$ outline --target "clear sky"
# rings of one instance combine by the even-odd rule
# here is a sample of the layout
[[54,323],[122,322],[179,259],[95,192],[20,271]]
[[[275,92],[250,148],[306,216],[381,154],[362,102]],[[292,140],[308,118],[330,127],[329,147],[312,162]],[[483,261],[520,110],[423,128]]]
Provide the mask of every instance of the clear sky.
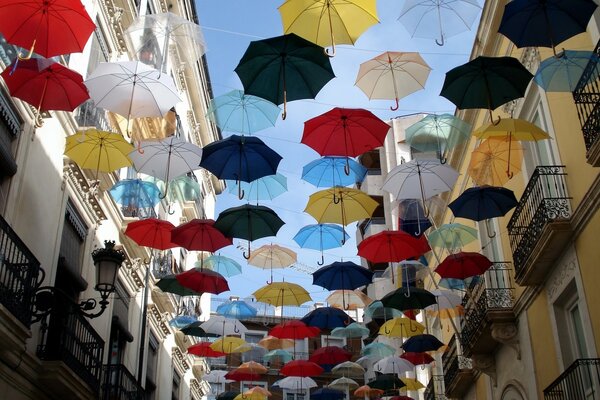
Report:
[[[301,180],[302,166],[320,157],[314,150],[300,143],[304,121],[326,112],[335,107],[366,108],[384,120],[399,116],[420,112],[453,113],[456,107],[439,95],[446,71],[467,61],[473,44],[474,30],[450,37],[442,48],[430,39],[412,38],[398,20],[404,0],[377,0],[380,23],[370,28],[358,40],[355,46],[341,45],[337,47],[337,54],[331,61],[336,78],[329,82],[314,100],[301,100],[288,103],[288,116],[285,121],[279,118],[275,127],[254,134],[284,157],[277,170],[288,178],[288,192],[272,201],[264,201],[260,204],[273,208],[286,223],[275,237],[266,238],[252,242],[252,248],[258,248],[261,244],[276,243],[298,252],[298,259],[305,270],[316,270],[320,255],[318,251],[300,249],[292,239],[302,226],[317,223],[310,215],[303,213],[309,195],[321,189]],[[208,47],[207,56],[214,97],[235,89],[244,89],[234,70],[251,41],[283,35],[280,15],[277,9],[284,0],[196,0],[198,14]],[[359,64],[386,51],[418,51],[432,69],[425,89],[400,100],[400,108],[396,111],[390,111],[391,100],[370,100],[354,84]],[[217,297],[247,296],[266,283],[270,273],[247,264],[236,244],[246,245],[246,241],[236,241],[220,253],[239,261],[245,273],[228,279],[231,291],[223,293]],[[323,301],[329,292],[317,286],[312,286],[312,275],[289,268],[274,270],[274,280],[298,283],[307,289],[315,301]],[[346,227],[352,239],[341,248],[326,251],[325,259],[326,264],[343,259],[359,263],[355,240],[356,222]],[[222,193],[217,200],[217,213],[227,208],[242,205],[236,194]]]

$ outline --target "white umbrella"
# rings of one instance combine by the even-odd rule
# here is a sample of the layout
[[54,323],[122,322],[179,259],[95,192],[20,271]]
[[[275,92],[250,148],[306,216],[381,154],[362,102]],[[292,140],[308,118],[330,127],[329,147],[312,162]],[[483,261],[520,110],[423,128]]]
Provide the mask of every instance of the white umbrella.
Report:
[[181,100],[171,77],[143,63],[134,61],[101,63],[84,82],[95,105],[126,117],[164,117],[171,108]]
[[290,376],[277,381],[277,386],[282,389],[298,390],[299,389],[308,389],[313,388],[318,386],[316,382],[312,378],[308,377]]
[[375,372],[379,372],[385,374],[404,374],[405,372],[409,372],[413,370],[415,366],[407,360],[397,356],[389,356],[380,360],[374,364],[373,368]]
[[206,333],[210,333],[218,335],[226,336],[231,335],[240,335],[246,332],[247,328],[240,322],[236,319],[230,318],[224,318],[226,317],[215,315],[217,316],[212,316],[205,322],[200,325],[200,326]]
[[355,389],[359,387],[358,383],[352,379],[344,377],[336,379],[330,383],[327,387],[344,391],[348,389]]
[[356,377],[363,376],[365,372],[365,368],[361,365],[355,362],[347,361],[334,366],[331,371],[336,375],[351,376]]
[[209,383],[230,383],[234,381],[232,380],[227,379],[226,380],[225,375],[229,372],[225,370],[212,370],[211,372],[203,376],[203,380],[204,380]]
[[438,289],[430,292],[436,296],[437,304],[432,305],[426,308],[431,310],[444,309],[452,309],[460,305],[461,305],[462,301],[461,297],[449,290],[445,290]]

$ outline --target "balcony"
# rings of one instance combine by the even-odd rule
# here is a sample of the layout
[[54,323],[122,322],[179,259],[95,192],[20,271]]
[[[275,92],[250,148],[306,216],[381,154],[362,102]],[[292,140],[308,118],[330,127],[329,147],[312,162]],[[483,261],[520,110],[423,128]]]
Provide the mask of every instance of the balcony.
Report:
[[107,113],[104,109],[96,107],[90,99],[79,106],[75,114],[75,120],[80,127],[94,127],[97,129],[105,131],[112,131],[112,128],[107,118]]
[[[597,67],[598,63],[598,58],[590,60],[572,94],[577,110],[585,143],[587,162],[595,167],[600,166],[600,72]],[[596,46],[595,51],[597,55],[600,50],[600,41]]]
[[105,400],[142,400],[145,398],[144,389],[140,386],[135,378],[127,369],[124,365],[119,364],[117,365],[103,365],[103,376],[101,390],[101,395],[100,399]]
[[578,359],[572,364],[553,382],[543,391],[545,400],[577,400],[581,399],[592,400],[596,400],[600,399],[600,359],[596,358],[592,359]]
[[472,364],[470,359],[459,354],[459,353],[456,341],[456,335],[453,335],[448,345],[448,350],[443,354],[442,361],[444,373],[443,380],[445,391],[445,396],[452,398],[461,398],[467,391],[471,385],[474,379],[474,372],[472,368]]
[[439,400],[446,399],[444,392],[444,375],[437,375],[433,374],[425,390],[424,395],[424,400]]
[[571,238],[572,230],[570,219],[571,215],[570,200],[566,193],[565,178],[566,174],[564,166],[537,166],[507,226],[512,250],[515,270],[515,281],[522,286],[541,284],[547,275],[555,261]]

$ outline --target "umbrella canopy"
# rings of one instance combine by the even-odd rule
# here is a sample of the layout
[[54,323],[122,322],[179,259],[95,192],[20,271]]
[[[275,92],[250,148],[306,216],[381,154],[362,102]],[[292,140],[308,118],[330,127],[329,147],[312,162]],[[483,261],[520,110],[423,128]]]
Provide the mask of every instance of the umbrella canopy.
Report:
[[336,156],[325,156],[306,164],[303,168],[302,179],[318,187],[350,186],[363,181],[367,173],[367,169],[359,163],[346,157]]
[[210,270],[194,269],[196,268],[177,274],[176,278],[182,286],[189,288],[197,292],[218,294],[222,292],[229,291],[229,286],[226,280],[223,276],[216,272]]
[[461,297],[455,293],[449,290],[436,289],[431,292],[436,296],[437,304],[429,307],[431,309],[435,308],[442,309],[453,309],[461,305],[462,301]]
[[360,290],[336,290],[329,295],[326,299],[327,302],[330,306],[338,308],[342,308],[346,310],[355,310],[365,307],[373,301]]
[[[426,230],[432,226],[432,224],[425,211],[422,200],[418,199],[398,199],[398,209],[399,229],[408,233],[413,236],[418,237],[422,235]],[[431,207],[432,203],[439,197],[432,197],[425,202],[426,207]],[[443,203],[442,208],[447,207]]]
[[397,110],[399,106],[399,99],[419,90],[424,89],[425,83],[430,73],[431,69],[418,52],[388,52],[382,54],[361,64],[358,73],[355,84],[371,99],[388,99],[395,100],[395,106],[390,108],[393,111]]
[[493,121],[492,110],[508,102],[524,96],[527,87],[533,76],[515,57],[490,57],[480,56],[465,64],[448,71],[440,95],[448,99],[460,109],[484,108],[489,110],[491,122]]
[[249,95],[240,90],[234,90],[211,100],[207,113],[208,118],[216,123],[221,130],[243,134],[251,134],[273,126],[274,126],[281,109],[271,102],[256,96]]
[[234,391],[229,391],[218,394],[216,397],[216,400],[233,400],[241,393]]
[[140,208],[152,208],[160,202],[160,197],[161,192],[157,185],[151,182],[143,181],[139,179],[124,179],[117,182],[108,192],[116,203],[133,210],[137,210]]
[[235,70],[243,84],[245,93],[263,98],[279,105],[283,103],[284,109],[282,117],[285,119],[287,112],[287,101],[309,98],[315,98],[317,94],[326,83],[334,77],[329,59],[324,53],[323,48],[292,33],[277,37],[251,42]]
[[200,325],[200,326],[205,332],[223,336],[230,335],[240,335],[246,332],[247,328],[241,323],[238,320],[224,317],[223,316],[213,315],[206,321]]
[[550,57],[542,61],[534,77],[534,81],[543,89],[547,92],[572,92],[574,91],[586,68],[591,63],[596,66],[600,59],[597,53],[590,51],[580,51],[564,50],[555,57]]
[[385,374],[403,374],[407,372],[412,372],[414,368],[414,364],[407,360],[397,356],[393,355],[384,358],[374,364],[374,371]]
[[354,377],[361,377],[365,374],[365,369],[361,365],[351,361],[346,361],[339,364],[332,368],[331,372],[337,375],[347,376]]
[[179,283],[174,275],[167,275],[159,280],[156,284],[157,288],[158,287],[164,292],[172,293],[181,296],[200,296],[203,294],[194,291],[183,286]]
[[481,254],[473,252],[460,252],[455,254],[451,254],[444,259],[435,270],[442,278],[448,278],[463,279],[477,275],[481,275],[491,267],[492,263],[488,258]]
[[399,357],[408,361],[414,365],[425,365],[435,361],[435,360],[432,356],[425,352],[405,352]]
[[81,135],[77,134],[67,137],[64,154],[79,165],[82,168],[96,170],[96,179],[99,171],[106,172],[111,172],[124,167],[132,165],[132,161],[128,155],[135,149],[132,145],[126,141],[122,135],[94,129],[90,129],[81,132]]
[[263,377],[259,374],[258,374],[242,371],[233,370],[228,372],[225,376],[228,379],[239,382],[244,381],[259,381]]
[[[479,144],[479,146],[472,151],[467,172],[474,182],[479,186],[489,185],[494,186],[502,186],[508,182],[514,173],[520,172],[523,160],[523,148],[519,141],[514,140],[510,136],[506,137],[490,137]],[[500,125],[507,120],[505,119],[500,121]]]
[[267,353],[266,349],[259,345],[254,343],[246,343],[238,347],[234,348],[233,353],[243,353],[242,360],[245,361],[251,361],[262,362],[263,356]]
[[429,273],[428,267],[424,265],[419,261],[413,260],[407,260],[409,261],[404,261],[397,264],[392,264],[383,271],[382,277],[391,279],[395,283],[397,276],[405,281],[403,282],[413,282],[420,279],[424,279]]
[[364,316],[373,319],[382,319],[387,320],[391,318],[405,316],[402,312],[394,308],[388,307],[384,307],[381,301],[374,301],[365,309]]
[[310,395],[310,400],[340,400],[344,399],[346,395],[344,391],[325,387],[327,388],[320,388],[313,391]]
[[399,389],[404,387],[406,385],[398,378],[397,374],[385,375],[387,374],[382,374],[378,376],[373,380],[367,382],[367,385],[372,388],[381,390],[388,391]]
[[321,332],[318,327],[308,326],[303,322],[298,320],[291,320],[276,325],[269,331],[269,335],[275,337],[282,339],[290,339],[297,340],[312,337],[318,336]]
[[175,328],[180,329],[185,327],[192,323],[197,322],[197,320],[195,317],[184,315],[180,316],[177,316],[172,319],[169,321],[169,325]]
[[320,223],[338,223],[344,226],[352,222],[364,219],[370,218],[380,204],[363,191],[338,186],[330,189],[320,191],[310,195],[309,200],[304,211],[308,213],[312,216]]
[[[51,57],[71,53],[82,52],[90,36],[96,27],[82,3],[77,0],[59,0],[47,2],[37,0],[29,1],[6,0],[0,6],[0,23],[1,31],[7,42],[29,50],[28,58],[35,52],[46,57]],[[69,25],[64,25],[67,20]]]
[[318,386],[316,383],[311,377],[288,376],[278,381],[277,386],[282,389],[296,389],[294,390],[310,389]]
[[312,377],[317,376],[323,373],[324,369],[317,364],[313,362],[305,360],[294,360],[285,364],[280,370],[280,374],[285,376],[308,377]]
[[406,129],[406,141],[411,147],[424,152],[436,152],[442,160],[449,150],[470,138],[471,130],[471,125],[457,117],[450,114],[430,114]]
[[428,306],[436,303],[436,297],[430,292],[423,289],[407,287],[401,287],[387,294],[381,299],[381,303],[386,307],[394,308],[401,311],[417,309],[423,309]]
[[309,360],[317,364],[322,365],[336,365],[346,361],[350,361],[352,357],[352,353],[340,347],[336,346],[327,346],[319,348],[312,353]]
[[285,282],[273,282],[253,292],[253,295],[257,301],[266,303],[276,307],[287,305],[291,305],[298,306],[304,303],[312,300],[308,292],[301,286],[293,283]]
[[84,82],[96,106],[116,113],[126,117],[164,117],[174,105],[181,101],[177,90],[169,74],[163,74],[159,71],[141,62],[135,61],[125,61],[112,63],[101,63]]
[[171,232],[175,227],[172,223],[163,220],[152,218],[136,221],[128,223],[128,225],[124,233],[139,245],[149,247],[160,250],[165,250],[178,246],[171,242]]
[[266,389],[262,387],[256,386],[253,387],[244,392],[244,395],[260,394],[264,396],[271,396],[271,393]]
[[[233,400],[265,400],[267,399],[267,395],[260,393],[256,392],[258,393],[251,392],[253,393],[247,393],[250,391],[246,391],[246,392],[237,395]],[[266,390],[266,389],[261,388],[261,389]],[[270,397],[270,393],[269,391],[269,395]]]
[[517,206],[518,202],[514,194],[511,190],[500,187],[484,186],[470,188],[464,191],[458,198],[451,202],[448,206],[452,211],[455,217],[460,217],[470,219],[476,221],[480,221],[492,218],[503,216],[513,208]]
[[429,234],[427,238],[431,246],[450,250],[463,247],[468,244],[478,239],[478,234],[476,229],[459,223],[449,223],[441,226]]
[[331,335],[335,337],[352,338],[360,338],[369,335],[370,332],[369,329],[360,324],[356,322],[354,322],[344,327],[339,327],[332,330]]
[[221,248],[228,246],[232,244],[232,240],[226,237],[218,230],[214,226],[214,220],[210,219],[194,219],[179,226],[172,230],[171,237],[172,242],[190,251],[203,251],[214,252]]
[[237,369],[237,371],[245,371],[251,373],[260,374],[264,374],[268,372],[268,368],[259,363],[258,363],[254,361],[250,361],[248,362],[242,363]]
[[422,334],[425,330],[425,326],[409,318],[396,317],[387,321],[381,326],[379,330],[379,334],[390,337],[394,337],[407,338],[413,336],[417,334]]
[[397,262],[419,257],[431,250],[427,241],[423,238],[416,238],[409,234],[403,231],[383,231],[374,235],[368,237],[361,241],[358,247],[358,255],[374,263],[387,262]]
[[354,320],[347,314],[339,308],[329,307],[318,307],[302,317],[301,321],[307,325],[329,330],[340,327],[345,327],[354,322]]
[[218,255],[213,255],[208,257],[203,260],[204,268],[210,269],[215,271],[219,273],[225,277],[229,277],[237,275],[242,273],[242,266],[234,260],[230,258],[224,256]]
[[277,338],[273,336],[267,335],[257,343],[268,350],[272,350],[288,348],[294,347],[294,341],[290,339],[283,339]]
[[384,394],[384,391],[380,389],[376,389],[372,388],[367,385],[363,385],[355,390],[353,394],[358,397],[378,397]]
[[274,359],[278,359],[280,362],[285,363],[290,362],[293,358],[293,354],[288,351],[281,349],[274,349],[265,354],[263,357],[264,360],[270,362]]
[[[416,391],[425,388],[425,386],[419,381],[413,378],[401,377],[401,381],[406,385],[403,389],[410,391]],[[409,396],[408,399],[412,399]],[[397,398],[393,400],[399,400]],[[403,397],[408,397],[406,396],[400,396]]]
[[182,328],[181,329],[180,331],[186,335],[193,336],[201,338],[208,337],[217,337],[218,335],[205,332],[200,326],[203,323],[200,321],[196,321]]
[[252,253],[248,259],[248,264],[263,269],[270,269],[271,273],[271,283],[273,280],[273,268],[285,268],[297,263],[297,254],[290,249],[274,244],[270,244],[268,245],[264,245],[255,250]]
[[441,342],[434,336],[429,334],[423,334],[421,335],[413,336],[404,342],[401,347],[408,352],[415,352],[419,353],[429,351],[436,351],[445,344]]
[[359,384],[355,381],[352,379],[344,377],[343,377],[336,379],[329,384],[328,387],[331,388],[340,390],[344,390],[348,389],[353,390],[358,388]]
[[321,252],[321,261],[316,263],[319,265],[324,265],[324,260],[323,251],[326,250],[343,246],[346,240],[350,238],[350,237],[341,226],[333,224],[313,224],[302,227],[298,232],[293,238],[293,239],[300,247],[318,250]]
[[371,358],[376,358],[380,359],[388,356],[395,355],[396,349],[388,345],[383,343],[373,342],[363,347],[361,351],[361,355],[370,357]]
[[[239,182],[239,185],[246,198],[250,201],[256,200],[257,204],[259,200],[272,200],[284,193],[287,192],[287,178],[283,175],[278,173],[274,175],[268,175],[248,183],[243,181]],[[240,189],[236,189],[236,181],[227,181],[230,193],[235,193]]]
[[[481,6],[477,0],[439,0],[432,2],[429,0],[406,0],[398,19],[412,36],[421,38],[436,39],[436,43],[441,46],[445,44],[445,39],[471,29],[481,10]],[[438,25],[437,29],[432,29],[432,25]]]
[[352,290],[370,284],[373,278],[373,272],[368,269],[356,264],[352,262],[335,262],[331,264],[320,268],[313,273],[313,284],[320,286],[328,290],[348,289]]
[[221,357],[226,355],[226,353],[215,350],[211,348],[211,342],[200,342],[189,347],[188,346],[187,353],[195,355],[201,357]]
[[221,315],[227,318],[244,319],[253,317],[257,315],[257,310],[245,302],[241,300],[235,300],[224,303],[217,307],[216,312]]
[[[247,343],[239,337],[235,336],[224,336],[212,343],[210,347],[214,350],[228,354],[234,353],[234,350]],[[262,371],[264,369],[266,373],[265,367],[257,363],[251,362],[250,366],[246,369],[243,370],[243,372],[254,373],[262,373],[264,372],[258,372],[258,368]],[[259,366],[255,369],[255,365]],[[241,366],[237,369],[240,370]]]
[[209,383],[231,383],[232,381],[225,378],[227,371],[221,370],[212,370],[208,373],[203,375],[203,380]]

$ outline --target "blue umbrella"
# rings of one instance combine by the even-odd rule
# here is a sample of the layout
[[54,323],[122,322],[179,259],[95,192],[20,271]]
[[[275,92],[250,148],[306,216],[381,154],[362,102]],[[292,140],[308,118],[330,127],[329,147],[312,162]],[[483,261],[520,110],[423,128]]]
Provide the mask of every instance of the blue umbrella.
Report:
[[257,315],[257,310],[245,302],[241,300],[235,300],[224,303],[217,307],[216,312],[227,318],[244,319],[253,317]]
[[597,52],[587,51],[579,51],[565,50],[556,57],[551,57],[542,61],[534,77],[534,81],[547,92],[573,92],[575,89],[586,67],[591,63],[597,66],[599,59]]
[[465,281],[461,279],[451,278],[441,278],[439,282],[438,283],[439,287],[454,290],[465,290],[465,285],[466,287]]
[[382,343],[377,342],[373,342],[363,347],[361,351],[361,355],[370,357],[371,358],[380,358],[378,359],[384,358],[388,356],[394,355],[396,353],[396,349],[389,345]]
[[352,290],[370,284],[373,278],[373,272],[363,267],[352,262],[334,262],[332,264],[322,267],[313,273],[313,284],[317,285],[329,290],[334,290],[343,289]]
[[238,184],[238,195],[241,200],[244,195],[239,181],[250,182],[268,175],[274,175],[282,158],[280,155],[270,148],[261,140],[255,137],[233,135],[229,137],[209,144],[203,148],[202,157],[200,166],[211,172],[220,179],[229,179],[236,180]]
[[456,199],[448,205],[455,217],[460,217],[470,219],[476,221],[481,221],[497,217],[503,216],[510,210],[516,206],[518,202],[513,192],[507,188],[488,186],[470,188],[466,190]]
[[[357,162],[346,157],[332,156],[326,156],[306,164],[303,168],[302,179],[318,187],[347,186],[362,182],[367,173],[367,169]],[[345,171],[347,159],[350,173],[347,175]]]
[[305,315],[302,319],[300,320],[309,326],[317,327],[321,329],[331,329],[348,326],[350,324],[355,322],[352,318],[341,309],[332,307],[319,307]]
[[277,349],[270,351],[263,356],[263,360],[270,362],[273,358],[277,358],[278,359],[283,363],[287,363],[287,362],[292,360],[293,358],[293,354],[288,351],[281,349]]
[[[240,183],[242,191],[244,192],[247,199],[252,200],[271,200],[287,191],[287,178],[281,174],[277,173],[278,174],[265,176],[249,183],[245,182]],[[226,181],[229,186],[229,193],[236,193],[235,183],[234,181]]]
[[[213,255],[204,259],[203,264],[204,268],[207,268],[219,273],[225,277],[230,277],[236,275],[242,274],[242,266],[234,260],[230,258],[224,256],[218,255]],[[195,267],[199,267],[201,262],[197,262],[197,266],[195,262]]]
[[310,400],[341,400],[345,398],[345,393],[339,390],[328,388],[320,388],[313,391],[310,395]]
[[160,200],[161,191],[156,184],[138,179],[123,179],[115,184],[109,191],[111,196],[117,204],[120,204],[133,210],[133,209],[137,210],[141,208],[152,208],[157,205]]
[[349,237],[349,236],[341,226],[333,224],[314,224],[312,225],[308,225],[300,229],[293,239],[297,244],[303,248],[315,249],[321,251],[321,261],[316,263],[323,266],[324,262],[323,250],[341,247]]
[[334,328],[331,333],[331,336],[335,337],[350,338],[360,338],[369,335],[370,330],[364,326],[356,322],[355,322],[343,327]]
[[445,344],[438,340],[435,336],[428,334],[422,334],[420,335],[416,335],[406,340],[402,345],[403,350],[407,352],[417,352],[417,353],[429,351],[435,351]]
[[240,90],[234,90],[212,99],[208,109],[207,115],[221,130],[245,134],[251,134],[270,127],[274,126],[277,119],[281,111],[279,107],[272,103],[259,97],[245,94]]
[[182,329],[195,322],[198,320],[194,317],[184,315],[182,316],[177,316],[169,321],[169,325],[174,327],[178,329]]

